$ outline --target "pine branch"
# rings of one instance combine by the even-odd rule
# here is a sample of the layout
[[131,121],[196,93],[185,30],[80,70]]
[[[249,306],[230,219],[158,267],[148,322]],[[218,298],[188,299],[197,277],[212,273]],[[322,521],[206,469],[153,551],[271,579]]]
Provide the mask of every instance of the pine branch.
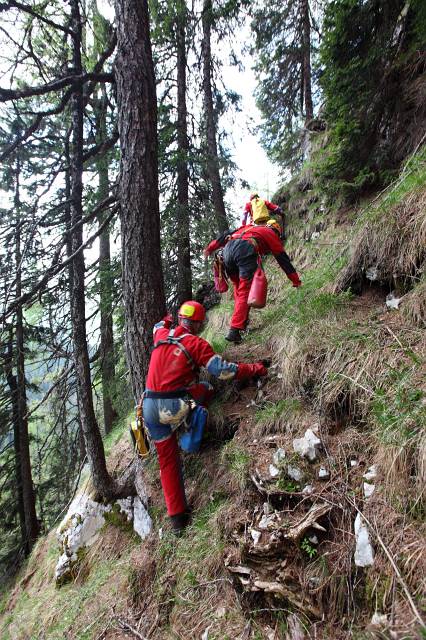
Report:
[[32,87],[28,87],[24,89],[10,89],[0,88],[0,102],[5,102],[18,99],[43,95],[71,86],[73,90],[77,87],[90,81],[101,82],[105,82],[114,83],[114,76],[111,72],[103,73],[94,71],[79,75],[69,75],[52,81],[43,85]]
[[[73,34],[72,30],[49,19],[43,16],[38,13],[31,7],[25,4],[18,2],[15,0],[10,0],[7,2],[0,2],[0,12],[10,10],[8,9],[15,8],[29,14],[44,23],[67,34],[71,35]],[[47,1],[43,7],[42,6],[43,10],[48,5]]]
[[119,136],[118,130],[119,129],[115,128],[110,137],[98,144],[92,147],[86,151],[83,155],[83,162],[87,162],[88,160],[101,153],[103,154],[114,146],[118,140]]
[[[59,273],[79,255],[81,251],[85,249],[89,245],[98,237],[111,221],[118,210],[118,206],[112,210],[110,214],[98,228],[96,232],[90,236],[87,240],[78,247],[75,252],[62,262],[59,261],[62,248],[65,241],[56,249],[52,262],[41,279],[31,290],[12,302],[0,317],[3,324],[7,318],[16,311],[16,309],[22,306],[34,298],[37,293],[45,288],[50,280]],[[81,220],[77,225],[82,223]]]

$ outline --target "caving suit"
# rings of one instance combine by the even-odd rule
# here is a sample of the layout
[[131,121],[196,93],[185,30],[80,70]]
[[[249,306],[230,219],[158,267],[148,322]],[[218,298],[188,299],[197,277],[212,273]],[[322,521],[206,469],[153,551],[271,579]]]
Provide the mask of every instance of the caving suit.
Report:
[[[260,372],[265,368],[260,364],[240,364],[228,362],[215,352],[206,340],[190,333],[185,327],[179,326],[172,331],[169,322],[163,320],[154,326],[154,349],[151,357],[143,401],[143,412],[144,422],[157,449],[162,487],[169,517],[183,513],[187,507],[181,461],[179,451],[176,430],[184,421],[190,411],[189,402],[192,398],[198,404],[207,405],[213,394],[213,388],[208,382],[198,382],[198,367],[205,367],[209,373],[221,380],[242,379],[264,374]],[[162,344],[155,348],[158,343],[167,339],[171,332],[174,338],[181,338],[180,344],[184,347],[184,351],[175,344]]]
[[280,266],[295,287],[300,286],[301,282],[297,273],[289,258],[279,237],[272,229],[266,226],[246,225],[233,232],[227,231],[210,243],[206,249],[206,253],[211,253],[224,245],[223,256],[226,272],[233,284],[234,294],[234,309],[231,321],[231,328],[245,330],[249,314],[249,309],[247,302],[253,277],[258,265],[259,256],[272,253]]

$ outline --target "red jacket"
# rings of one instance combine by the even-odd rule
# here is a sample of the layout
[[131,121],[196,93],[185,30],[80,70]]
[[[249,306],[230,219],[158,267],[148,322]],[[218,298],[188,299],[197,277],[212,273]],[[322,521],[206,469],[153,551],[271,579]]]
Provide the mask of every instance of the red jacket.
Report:
[[242,227],[231,235],[232,240],[237,238],[242,239],[254,238],[257,244],[257,253],[260,255],[264,255],[270,253],[274,255],[278,255],[284,251],[284,247],[282,242],[275,231],[266,226],[259,226],[250,224]]
[[226,244],[226,238],[230,238],[234,239],[239,238],[243,239],[252,238],[256,240],[257,246],[256,250],[260,255],[264,255],[268,253],[273,253],[273,255],[278,255],[284,251],[283,243],[275,232],[266,226],[259,226],[251,224],[241,227],[233,232],[229,232],[210,242],[205,251],[205,253],[210,254]]
[[[186,388],[196,381],[198,377],[198,371],[194,370],[186,355],[176,345],[166,344],[154,349],[151,356],[146,384],[146,388],[152,391],[159,392],[173,391]],[[181,342],[190,355],[197,367],[205,367],[210,374],[222,380],[240,379],[249,378],[255,375],[266,375],[266,369],[260,364],[249,364],[228,362],[215,352],[207,341],[198,336],[190,334],[184,327],[178,326],[174,331],[174,338],[187,334]],[[169,334],[170,326],[168,322],[163,320],[154,326],[154,346],[161,340],[166,340]]]
[[210,242],[204,251],[205,255],[209,255],[213,252],[224,246],[229,240],[238,239],[246,240],[253,238],[256,242],[255,250],[260,255],[272,253],[276,259],[279,265],[296,288],[300,286],[301,282],[296,271],[284,249],[283,243],[274,230],[266,226],[248,224],[232,232],[229,231],[224,233],[216,239]]

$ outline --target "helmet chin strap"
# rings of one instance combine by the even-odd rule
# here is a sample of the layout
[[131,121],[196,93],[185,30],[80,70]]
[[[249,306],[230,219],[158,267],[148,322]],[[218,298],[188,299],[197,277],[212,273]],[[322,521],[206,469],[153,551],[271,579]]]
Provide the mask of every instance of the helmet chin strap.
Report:
[[179,325],[184,327],[187,331],[195,335],[197,335],[202,331],[203,327],[203,322],[197,321],[193,321],[189,319],[184,318],[180,318],[179,317],[178,322]]

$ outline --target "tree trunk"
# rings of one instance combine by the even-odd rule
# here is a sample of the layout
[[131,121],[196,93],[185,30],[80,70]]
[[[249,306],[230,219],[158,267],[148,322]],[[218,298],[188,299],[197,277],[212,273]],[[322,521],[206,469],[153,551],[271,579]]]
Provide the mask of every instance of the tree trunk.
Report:
[[[104,450],[101,436],[94,412],[90,369],[86,333],[85,306],[85,273],[84,252],[80,251],[73,261],[71,308],[73,347],[79,413],[92,477],[96,490],[107,499],[114,495],[114,488],[112,480],[107,471]],[[76,85],[71,100],[72,135],[70,149],[71,207],[71,223],[75,228],[72,234],[72,249],[74,253],[83,242],[82,220],[83,164],[83,93],[81,85]],[[82,26],[78,0],[70,0],[73,56],[73,74],[82,75],[81,50],[81,40]]]
[[[105,434],[111,431],[113,423],[117,416],[111,400],[111,392],[115,374],[113,328],[112,311],[113,289],[113,282],[110,253],[110,231],[108,225],[102,232],[99,239],[99,265],[100,287],[100,351],[103,409]],[[99,203],[109,196],[108,154],[97,157],[96,164],[99,178],[98,195]],[[106,119],[106,95],[104,99],[96,102],[95,108],[96,114],[97,143],[101,143],[107,136]],[[100,213],[99,218],[99,224],[103,224],[105,213]]]
[[212,12],[212,0],[204,0],[203,4],[202,19],[203,36],[202,45],[203,73],[203,87],[204,109],[206,124],[207,152],[207,171],[212,190],[212,197],[217,229],[220,232],[226,231],[229,227],[225,209],[219,170],[219,163],[216,137],[217,139],[216,124],[213,102],[212,85],[211,36]]
[[311,32],[310,15],[309,0],[302,0],[302,15],[303,35],[302,39],[303,43],[303,91],[305,110],[305,123],[309,122],[313,117],[313,112],[311,70]]
[[[72,256],[72,240],[71,236],[68,232],[72,225],[71,220],[71,179],[70,170],[71,158],[69,140],[69,133],[66,131],[64,143],[64,149],[66,165],[65,174],[65,198],[66,202],[64,215],[65,219],[65,228],[67,232],[66,237],[66,245],[67,257]],[[73,288],[73,264],[71,261],[67,269],[68,279],[69,304],[71,309],[72,304]],[[85,442],[80,419],[78,421],[78,426],[80,450],[80,456],[82,461],[86,456]]]
[[[19,442],[20,476],[24,514],[26,538],[25,547],[26,555],[30,552],[36,540],[40,530],[36,512],[36,500],[32,476],[29,437],[28,427],[25,368],[23,316],[22,307],[18,306],[16,313],[16,325],[15,329],[16,341],[16,361],[17,407],[19,426]],[[20,164],[18,156],[16,167],[16,184],[14,204],[17,217],[15,239],[16,285],[15,290],[17,300],[22,295],[21,246],[21,223],[19,214],[20,206]]]
[[192,281],[190,247],[190,233],[188,188],[189,178],[188,163],[189,143],[187,129],[186,82],[186,35],[187,11],[185,2],[180,2],[177,11],[176,39],[177,59],[177,135],[178,153],[177,176],[178,197],[177,222],[178,255],[177,292],[177,301],[179,306],[186,300],[192,299]]
[[135,399],[141,398],[149,362],[152,343],[152,326],[166,313],[160,245],[160,230],[157,147],[157,115],[156,90],[149,29],[149,16],[147,0],[115,0],[117,26],[117,56],[115,64],[115,74],[117,86],[118,114],[121,154],[119,195],[120,199],[122,240],[123,297],[125,316],[125,332],[127,359]]
[[25,514],[22,485],[21,461],[20,450],[20,425],[18,395],[18,387],[16,377],[13,373],[13,330],[10,326],[9,336],[4,363],[6,378],[10,390],[11,398],[12,412],[14,447],[15,460],[14,467],[15,465],[16,494],[17,510],[19,521],[22,545],[27,556],[30,550],[27,543],[27,535],[25,521]]

